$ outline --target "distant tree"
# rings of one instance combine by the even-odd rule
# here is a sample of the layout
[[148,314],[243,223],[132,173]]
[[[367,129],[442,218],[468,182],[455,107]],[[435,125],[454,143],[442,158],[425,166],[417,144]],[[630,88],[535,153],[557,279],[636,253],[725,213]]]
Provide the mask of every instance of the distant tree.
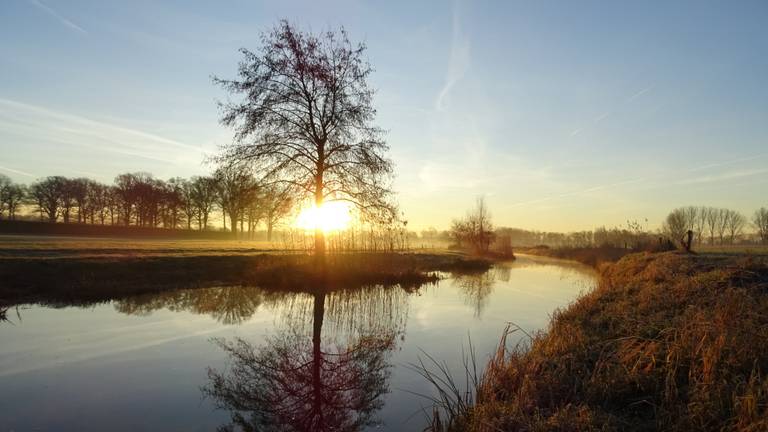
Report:
[[18,207],[26,195],[26,186],[14,183],[7,177],[3,175],[0,175],[0,219],[2,219],[4,211],[7,210],[9,219],[14,221]]
[[[72,206],[76,206],[78,210],[77,215],[77,222],[81,223],[85,222],[87,203],[88,191],[91,180],[84,178],[76,178],[74,179],[68,179],[66,183],[67,185],[66,189],[67,191],[66,197],[68,201]],[[69,217],[69,206],[67,206],[65,216],[65,223]]]
[[192,230],[192,221],[198,218],[197,208],[195,204],[194,195],[194,189],[193,182],[189,180],[185,180],[180,183],[180,189],[182,201],[181,202],[181,210],[184,215],[187,229]]
[[191,196],[198,220],[198,229],[203,230],[207,228],[210,215],[214,210],[218,199],[218,189],[216,179],[209,177],[193,177],[191,181],[192,191]]
[[88,185],[87,197],[88,207],[88,214],[92,224],[95,224],[97,217],[101,225],[105,225],[106,214],[108,206],[108,195],[109,187],[94,181],[90,181]]
[[756,210],[752,218],[752,222],[760,238],[762,243],[768,243],[768,210],[764,207],[759,208],[761,209]]
[[237,225],[241,220],[244,210],[252,199],[257,190],[257,185],[251,173],[244,164],[230,164],[220,166],[214,174],[218,191],[219,204],[224,212],[230,219],[230,228],[233,234],[237,235]]
[[451,237],[456,241],[459,246],[469,246],[479,253],[487,253],[495,235],[491,220],[491,216],[483,197],[478,198],[474,209],[470,211],[464,219],[453,220],[451,230]]
[[694,222],[691,218],[691,213],[684,208],[678,208],[671,211],[666,218],[664,223],[662,229],[665,234],[671,241],[679,243],[684,248],[688,250],[693,246],[687,243],[687,231],[692,231]]
[[62,204],[65,200],[65,190],[67,186],[67,179],[60,176],[51,176],[32,184],[31,189],[31,193],[36,203],[42,219],[44,213],[47,217],[49,222],[56,222],[60,214]]
[[8,212],[8,216],[10,220],[15,220],[17,211],[19,206],[23,201],[27,194],[27,190],[26,186],[18,184],[10,184],[1,195],[5,206]]
[[716,209],[717,215],[717,224],[716,228],[719,240],[719,244],[725,244],[725,236],[728,229],[729,223],[729,219],[731,215],[729,209],[722,208]]
[[[367,212],[390,216],[394,211],[388,200],[391,193],[388,186],[393,163],[384,155],[389,148],[382,139],[383,130],[373,125],[376,112],[372,104],[374,92],[366,83],[372,70],[364,56],[365,45],[352,45],[344,29],[316,34],[301,32],[286,21],[282,21],[270,32],[263,35],[258,53],[241,49],[244,58],[239,67],[239,80],[213,79],[231,94],[244,96],[241,101],[222,104],[222,123],[235,129],[234,143],[225,148],[217,160],[228,164],[248,162],[254,166],[259,176],[270,182],[290,184],[295,187],[297,201],[310,197],[318,208],[327,200],[347,200]],[[325,236],[319,227],[315,233],[315,252],[319,257],[325,254]]]
[[734,244],[737,237],[741,235],[745,226],[747,225],[747,218],[739,212],[731,210],[727,210],[727,221],[726,228],[728,236],[728,241],[730,244]]
[[294,192],[290,186],[277,184],[265,187],[258,202],[262,210],[267,230],[267,241],[272,241],[273,230],[278,223],[291,212],[293,205]]
[[7,189],[12,183],[10,178],[0,173],[0,219],[2,219],[5,207],[4,196]]
[[161,208],[163,227],[174,229],[178,228],[181,222],[181,218],[185,205],[185,198],[183,188],[188,181],[180,177],[174,177],[165,182],[161,182],[162,190],[162,197],[160,205]]

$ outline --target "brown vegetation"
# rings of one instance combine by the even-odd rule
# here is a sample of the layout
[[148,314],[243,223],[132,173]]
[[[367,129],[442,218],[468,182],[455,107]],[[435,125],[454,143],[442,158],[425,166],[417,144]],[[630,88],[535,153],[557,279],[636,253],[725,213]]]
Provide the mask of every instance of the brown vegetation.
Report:
[[550,248],[546,246],[529,247],[529,248],[518,249],[519,253],[542,256],[561,259],[573,260],[598,269],[603,263],[612,263],[633,252],[633,249],[622,248],[610,246],[592,247],[576,247]]
[[311,256],[304,254],[273,254],[262,253],[234,255],[182,255],[126,256],[45,258],[0,258],[0,306],[32,302],[53,303],[61,301],[72,302],[88,302],[108,300],[130,295],[176,288],[203,287],[225,284],[242,285],[255,285],[265,288],[312,292],[325,289],[375,284],[398,284],[411,287],[437,279],[436,271],[464,271],[490,268],[490,261],[453,254],[352,253],[329,255],[321,267]]
[[508,351],[503,345],[490,363],[477,389],[476,404],[448,421],[436,422],[436,429],[481,431],[616,430],[646,431],[655,430],[728,430],[755,431],[768,429],[768,303],[768,266],[763,258],[704,256],[676,253],[646,254],[632,254],[604,269],[598,286],[566,309],[555,313],[547,332],[534,335],[528,345]]

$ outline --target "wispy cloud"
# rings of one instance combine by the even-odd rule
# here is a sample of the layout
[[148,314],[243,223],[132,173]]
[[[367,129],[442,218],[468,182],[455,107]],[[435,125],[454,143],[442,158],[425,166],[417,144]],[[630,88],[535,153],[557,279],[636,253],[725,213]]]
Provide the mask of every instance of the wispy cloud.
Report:
[[768,173],[768,168],[762,168],[758,169],[742,169],[734,170],[722,173],[701,176],[680,180],[677,184],[686,185],[700,184],[718,182],[725,182],[731,180],[754,176],[762,174]]
[[625,102],[626,103],[630,103],[641,96],[650,91],[656,86],[652,85],[639,91],[628,98]]
[[0,121],[3,133],[32,138],[41,142],[52,142],[148,159],[168,163],[198,163],[207,152],[201,148],[151,133],[115,124],[98,121],[75,115],[64,113],[38,106],[7,99],[0,98]]
[[32,178],[36,177],[35,175],[28,172],[11,168],[3,166],[0,166],[0,171],[4,171],[23,176]]
[[598,185],[585,188],[539,198],[532,200],[512,203],[506,206],[509,207],[514,207],[535,204],[554,200],[558,199],[587,194],[630,184],[643,182],[646,178],[635,178],[606,184]]
[[613,109],[606,111],[593,119],[591,123],[587,126],[583,126],[575,129],[570,133],[570,136],[573,137],[579,134],[585,129],[589,127],[593,127],[612,115],[619,110],[624,106],[633,103],[637,99],[654,89],[656,85],[651,85],[631,95],[625,99],[615,107]]
[[31,4],[42,10],[55,18],[67,27],[73,30],[83,34],[88,34],[88,32],[84,29],[59,13],[50,7],[37,0],[28,0],[30,4]]
[[470,66],[470,40],[463,32],[461,26],[460,13],[458,0],[453,3],[452,11],[453,15],[452,24],[452,35],[449,62],[445,83],[438,95],[435,104],[436,110],[441,111],[445,110],[448,106],[450,93],[455,85],[463,78]]

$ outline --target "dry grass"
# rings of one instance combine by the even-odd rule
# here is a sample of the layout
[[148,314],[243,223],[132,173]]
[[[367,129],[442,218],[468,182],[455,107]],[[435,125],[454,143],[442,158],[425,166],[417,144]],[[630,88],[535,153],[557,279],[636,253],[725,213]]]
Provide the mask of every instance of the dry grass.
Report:
[[220,285],[255,285],[264,288],[307,292],[375,284],[399,284],[408,289],[438,279],[437,271],[461,272],[490,268],[491,262],[454,254],[364,253],[329,255],[321,266],[314,257],[304,254],[283,254],[261,253],[244,255],[193,255],[170,254],[143,256],[106,255],[93,257],[26,257],[0,258],[0,306],[34,302],[48,303],[65,302],[83,303],[115,299],[125,296],[178,288],[206,287]]
[[194,240],[172,239],[108,238],[16,235],[0,235],[0,257],[22,258],[54,257],[58,258],[107,257],[165,256],[218,255],[246,255],[268,252],[277,252],[281,246],[276,242],[229,240]]
[[633,253],[631,249],[602,246],[602,247],[557,248],[551,248],[544,246],[523,248],[517,250],[520,253],[576,261],[595,268],[599,268],[602,264],[616,262],[626,255]]
[[564,310],[555,313],[547,332],[534,335],[529,346],[507,350],[503,345],[487,369],[478,389],[474,407],[448,426],[435,430],[504,431],[716,430],[759,431],[768,429],[768,267],[763,259],[753,257],[699,256],[671,253],[630,255],[603,270],[598,287]]

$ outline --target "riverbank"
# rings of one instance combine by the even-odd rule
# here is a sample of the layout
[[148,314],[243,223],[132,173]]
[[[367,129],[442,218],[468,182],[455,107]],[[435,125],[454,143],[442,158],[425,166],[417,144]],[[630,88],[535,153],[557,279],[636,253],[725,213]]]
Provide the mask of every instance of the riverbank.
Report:
[[609,263],[615,263],[625,256],[637,252],[630,249],[605,246],[599,247],[576,247],[552,248],[545,246],[517,248],[517,252],[530,255],[534,255],[575,261],[592,267],[598,269],[602,264]]
[[620,430],[639,431],[664,430],[768,430],[768,299],[768,267],[765,257],[740,257],[716,255],[695,255],[667,252],[630,255],[602,269],[598,287],[576,300],[570,307],[554,314],[547,332],[534,335],[528,343],[509,352],[502,348],[489,364],[478,388],[476,404],[438,429],[478,431]]
[[34,254],[14,256],[6,251],[0,258],[0,308],[22,303],[84,303],[110,300],[126,296],[170,289],[224,285],[256,285],[265,288],[299,291],[306,291],[373,284],[399,284],[406,289],[437,280],[437,272],[466,272],[487,270],[493,262],[459,254],[391,253],[347,253],[328,256],[321,267],[311,255],[278,253],[218,254],[210,250],[201,255],[190,252],[141,255],[131,251],[125,252],[111,250],[103,255],[53,255],[38,251]]

